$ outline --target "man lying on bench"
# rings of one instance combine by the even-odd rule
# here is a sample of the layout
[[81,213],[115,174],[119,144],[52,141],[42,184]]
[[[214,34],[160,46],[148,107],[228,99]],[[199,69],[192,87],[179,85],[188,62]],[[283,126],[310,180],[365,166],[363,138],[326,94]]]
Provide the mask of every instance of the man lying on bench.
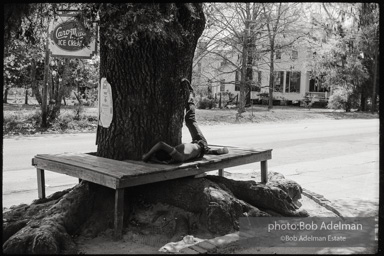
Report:
[[172,163],[182,163],[189,160],[203,157],[204,154],[224,154],[228,153],[228,149],[225,147],[216,149],[212,149],[208,147],[207,141],[203,135],[197,124],[195,117],[195,106],[193,96],[193,90],[188,80],[184,78],[180,81],[182,86],[188,86],[190,93],[189,98],[186,104],[186,112],[185,119],[186,125],[191,135],[192,139],[192,143],[184,143],[173,147],[169,145],[162,141],[153,146],[149,152],[143,155],[143,161],[151,161],[159,163],[163,163],[167,164]]

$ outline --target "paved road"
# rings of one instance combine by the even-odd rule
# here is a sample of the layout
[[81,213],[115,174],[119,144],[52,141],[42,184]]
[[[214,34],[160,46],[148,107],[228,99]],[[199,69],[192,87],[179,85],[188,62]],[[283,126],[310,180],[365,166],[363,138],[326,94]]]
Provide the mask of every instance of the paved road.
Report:
[[[378,200],[379,194],[379,119],[373,119],[365,120],[358,119],[354,120],[316,120],[294,123],[246,124],[240,125],[200,126],[210,144],[221,144],[246,147],[261,148],[273,148],[272,160],[268,162],[269,171],[278,171],[290,179],[297,180],[304,188],[323,195],[330,200],[344,198],[351,198],[355,200]],[[48,135],[27,137],[20,137],[3,140],[3,207],[9,207],[16,204],[29,203],[37,197],[36,173],[31,164],[31,160],[35,154],[71,152],[91,152],[96,151],[95,134]],[[77,179],[47,171],[46,177],[47,194],[71,187],[77,183]],[[259,165],[253,164],[227,169],[228,173],[234,172],[252,175],[253,170],[260,170]],[[183,129],[183,142],[190,142],[190,137],[186,129]]]

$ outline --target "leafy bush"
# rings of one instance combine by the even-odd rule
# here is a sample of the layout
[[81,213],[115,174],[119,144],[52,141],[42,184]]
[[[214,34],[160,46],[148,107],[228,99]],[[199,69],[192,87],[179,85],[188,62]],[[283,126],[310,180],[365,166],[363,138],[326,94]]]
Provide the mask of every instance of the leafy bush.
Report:
[[215,105],[214,99],[203,98],[198,102],[197,106],[198,104],[197,108],[200,109],[212,109]]
[[32,134],[36,131],[35,127],[39,125],[41,121],[41,114],[39,110],[33,112],[20,110],[21,111],[8,111],[4,112],[3,119],[3,134]]
[[349,112],[352,108],[358,108],[359,106],[359,97],[358,93],[354,92],[350,89],[346,89],[341,87],[336,89],[330,97],[328,103],[327,107],[333,109],[343,109],[347,111],[345,112]]
[[331,109],[346,109],[346,105],[348,100],[349,95],[348,91],[342,88],[338,88],[340,89],[336,89],[333,93],[329,98],[327,107]]
[[54,123],[53,121],[52,128],[54,130],[61,130],[63,131],[71,128],[71,123],[73,122],[74,118],[72,114],[67,112],[63,113],[65,114],[60,114],[56,119]]
[[41,122],[42,117],[41,110],[36,110],[34,113],[26,118],[26,122],[29,123],[33,123],[31,124],[36,125],[38,126]]

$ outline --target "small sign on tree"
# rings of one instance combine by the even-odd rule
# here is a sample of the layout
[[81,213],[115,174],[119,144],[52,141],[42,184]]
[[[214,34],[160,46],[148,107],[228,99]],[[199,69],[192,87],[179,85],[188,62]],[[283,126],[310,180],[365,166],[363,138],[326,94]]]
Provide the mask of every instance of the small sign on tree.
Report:
[[90,59],[96,54],[97,50],[97,36],[92,36],[91,32],[82,25],[76,18],[74,14],[59,15],[56,19],[51,21],[49,28],[49,42],[48,46],[51,56],[55,57],[78,58],[86,59]]
[[99,125],[105,128],[109,127],[112,121],[113,117],[113,102],[111,85],[108,82],[106,78],[102,78],[100,82],[99,89]]

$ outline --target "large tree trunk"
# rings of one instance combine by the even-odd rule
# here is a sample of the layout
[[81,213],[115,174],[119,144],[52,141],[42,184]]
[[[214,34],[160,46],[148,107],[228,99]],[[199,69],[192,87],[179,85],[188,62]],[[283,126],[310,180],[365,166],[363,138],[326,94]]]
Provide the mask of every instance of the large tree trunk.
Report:
[[[97,152],[98,156],[116,159],[141,159],[142,154],[146,152],[158,141],[163,141],[174,146],[181,143],[181,131],[183,122],[185,102],[188,96],[188,88],[181,88],[180,82],[183,77],[191,80],[193,56],[197,41],[203,31],[205,20],[201,4],[182,3],[172,4],[108,4],[102,5],[100,17],[101,22],[100,31],[100,78],[105,77],[111,85],[113,98],[113,119],[109,129],[99,126],[97,140],[98,147]],[[122,33],[123,39],[120,41],[116,40],[116,33]]]
[[[253,217],[274,216],[309,216],[305,209],[299,210],[294,202],[301,198],[302,188],[295,182],[285,179],[281,174],[270,172],[268,184],[257,183],[253,181],[237,181],[215,176],[197,179],[190,177],[133,187],[126,189],[125,204],[124,228],[137,233],[153,233],[166,235],[169,241],[180,240],[180,236],[190,234],[194,235],[203,233],[210,237],[225,235],[239,230],[239,218],[247,216]],[[84,181],[72,189],[56,193],[46,199],[36,201],[30,205],[21,205],[3,215],[3,252],[8,253],[16,253],[20,254],[29,253],[39,254],[48,253],[75,253],[76,249],[73,237],[80,236],[96,237],[100,232],[113,228],[114,190]]]

